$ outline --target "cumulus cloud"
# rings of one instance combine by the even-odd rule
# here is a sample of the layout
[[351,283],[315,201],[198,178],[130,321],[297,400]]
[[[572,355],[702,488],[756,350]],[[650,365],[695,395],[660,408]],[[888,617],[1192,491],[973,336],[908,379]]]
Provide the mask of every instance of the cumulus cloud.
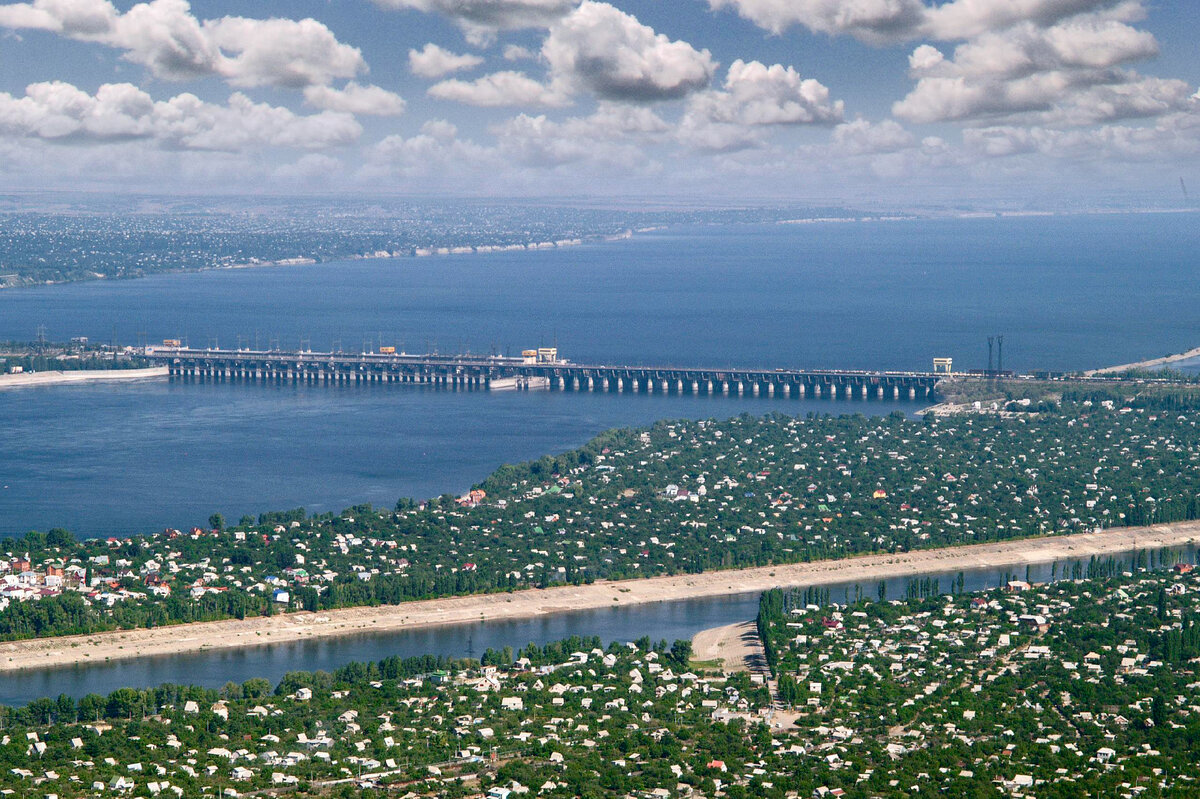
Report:
[[271,85],[299,88],[325,84],[336,78],[350,78],[367,68],[359,50],[339,42],[329,28],[313,19],[253,19],[231,17],[202,21],[194,17],[186,0],[154,0],[136,4],[123,14],[108,0],[37,0],[0,6],[0,28],[47,30],[75,40],[98,43],[122,50],[124,59],[146,67],[156,77],[181,80],[218,75],[233,85],[247,87]]
[[736,60],[729,68],[721,88],[702,91],[692,95],[680,124],[680,138],[691,145],[704,150],[727,151],[763,145],[766,139],[757,127],[839,122],[843,116],[843,101],[831,101],[829,90],[817,80],[801,78],[793,67],[776,64],[769,67],[759,62]]
[[473,81],[447,80],[436,84],[428,89],[429,96],[476,106],[490,107],[513,106],[559,106],[567,103],[567,98],[555,89],[547,86],[519,72],[511,71],[503,71],[483,76]]
[[840,121],[843,114],[843,101],[831,101],[828,88],[815,79],[803,79],[793,67],[776,64],[769,67],[757,61],[745,62],[739,59],[730,65],[722,89],[697,94],[691,99],[689,113],[711,121],[753,125],[828,123]]
[[647,107],[602,101],[593,113],[585,117],[572,117],[560,122],[551,120],[545,116],[521,114],[509,120],[492,126],[490,130],[497,138],[499,151],[508,161],[539,168],[556,167],[580,163],[626,169],[644,169],[652,163],[645,151],[645,144],[664,140],[672,127]]
[[408,52],[409,68],[413,73],[426,78],[435,79],[454,72],[475,67],[485,62],[482,57],[472,54],[457,54],[447,50],[433,43],[428,43],[419,51],[411,48]]
[[[875,44],[898,42],[924,37],[946,40],[965,39],[1023,21],[1048,24],[1085,11],[1118,6],[1117,0],[952,0],[948,2],[927,4],[921,0],[709,0],[710,7],[715,10],[730,8],[743,17],[776,34],[797,24],[814,32],[832,35],[847,35]],[[1132,15],[1137,4],[1125,2],[1123,14]]]
[[31,84],[21,98],[0,92],[0,130],[12,135],[62,142],[150,139],[165,148],[236,151],[265,146],[306,149],[320,149],[353,143],[361,134],[362,128],[350,115],[325,111],[311,116],[298,115],[288,109],[254,102],[240,93],[233,94],[225,106],[208,103],[191,94],[181,94],[164,101],[155,101],[147,93],[130,84],[104,84],[93,96],[70,84],[58,81]]
[[537,54],[525,47],[513,44],[507,44],[503,50],[503,57],[508,61],[531,60],[537,58]]
[[844,153],[857,155],[899,152],[914,147],[916,143],[915,137],[898,123],[893,120],[884,120],[875,124],[863,118],[837,125],[834,129],[831,141],[836,148]]
[[305,100],[310,105],[319,109],[356,114],[384,116],[397,116],[403,113],[406,105],[404,100],[398,95],[375,85],[361,85],[350,81],[341,90],[326,86],[309,86],[304,91]]
[[296,88],[325,84],[336,78],[350,78],[367,68],[359,49],[340,43],[325,25],[312,19],[250,19],[238,17],[226,17],[205,22],[203,28],[210,39],[226,56],[217,72],[235,85],[244,86],[278,85]]
[[573,86],[583,87],[606,99],[630,102],[649,102],[683,97],[709,84],[716,65],[708,50],[697,50],[685,41],[673,41],[608,3],[585,0],[576,10],[554,24],[541,50],[556,79]]
[[1028,114],[1035,114],[1042,121],[1076,125],[1156,115],[1182,108],[1191,89],[1181,81],[1142,77],[1118,66],[1157,55],[1158,46],[1153,36],[1119,21],[1099,15],[1082,15],[1042,29],[1027,21],[997,33],[986,33],[957,47],[951,59],[932,46],[922,44],[908,58],[912,74],[919,79],[915,88],[892,108],[894,115],[915,122],[934,122]]
[[966,129],[963,133],[964,147],[972,153],[989,158],[1012,158],[1036,156],[1058,160],[1111,164],[1115,162],[1134,163],[1162,162],[1164,158],[1194,157],[1200,154],[1200,113],[1175,113],[1160,117],[1152,126],[1104,125],[1096,128],[1064,130],[1039,126],[994,126]]
[[566,14],[577,5],[577,0],[375,0],[381,7],[396,9],[410,9],[443,15],[455,21],[472,42],[480,43],[488,41],[499,31],[526,28],[543,28]]
[[1123,2],[1119,0],[1005,0],[998,2],[991,0],[954,0],[928,9],[920,33],[943,40],[966,39],[1023,22],[1030,22],[1040,26],[1050,25],[1062,20],[1085,12],[1111,10],[1112,16],[1128,19],[1142,18],[1141,2]]
[[910,66],[915,76],[965,76],[977,78],[1008,78],[1064,68],[1103,69],[1134,61],[1147,59],[1158,54],[1158,45],[1153,35],[1117,21],[1094,16],[1083,16],[1043,29],[1030,23],[1023,23],[1000,32],[984,34],[956,48],[952,60],[946,60],[941,52],[928,45],[919,46],[910,57]]
[[774,33],[779,33],[797,24],[817,33],[851,35],[862,40],[879,43],[912,38],[925,19],[928,10],[920,0],[708,0],[713,11],[731,7],[741,16]]
[[441,178],[466,172],[495,169],[498,165],[493,150],[459,138],[457,128],[451,123],[441,120],[430,120],[423,125],[418,135],[406,137],[397,134],[388,136],[366,151],[367,163],[364,174],[371,180],[385,174],[409,178]]

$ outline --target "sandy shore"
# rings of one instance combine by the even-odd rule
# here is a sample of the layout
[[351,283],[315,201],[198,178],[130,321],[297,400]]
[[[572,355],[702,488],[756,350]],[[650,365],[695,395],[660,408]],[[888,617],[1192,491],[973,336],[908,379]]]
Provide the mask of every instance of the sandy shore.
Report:
[[0,389],[21,388],[104,381],[157,379],[168,377],[168,366],[137,369],[54,371],[0,375]]
[[692,660],[697,661],[722,661],[722,671],[727,673],[750,670],[752,661],[760,665],[765,662],[765,655],[759,640],[755,621],[744,621],[698,632],[692,639],[693,647]]
[[369,632],[383,632],[437,625],[543,616],[559,612],[757,592],[777,586],[806,586],[848,582],[872,583],[891,577],[984,568],[1014,567],[1144,548],[1179,546],[1200,541],[1200,521],[1141,528],[1124,528],[1098,533],[1011,541],[789,565],[623,581],[421,601],[375,608],[354,608],[318,613],[299,612],[267,618],[199,623],[155,629],[0,643],[0,671],[233,648]]
[[1153,369],[1161,367],[1177,362],[1200,358],[1200,347],[1196,347],[1185,352],[1148,360],[1085,371],[1084,376],[1102,375],[1118,373],[1136,369]]

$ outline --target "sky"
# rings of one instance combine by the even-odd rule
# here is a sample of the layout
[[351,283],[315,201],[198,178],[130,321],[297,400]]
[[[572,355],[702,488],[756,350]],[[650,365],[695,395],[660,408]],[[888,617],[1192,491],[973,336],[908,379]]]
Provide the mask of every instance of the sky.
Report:
[[1194,0],[440,0],[153,0],[136,4],[106,0],[32,0],[0,4],[0,189],[207,193],[378,193],[512,197],[663,198],[709,205],[766,202],[977,207],[1180,207],[1200,185],[1200,5]]

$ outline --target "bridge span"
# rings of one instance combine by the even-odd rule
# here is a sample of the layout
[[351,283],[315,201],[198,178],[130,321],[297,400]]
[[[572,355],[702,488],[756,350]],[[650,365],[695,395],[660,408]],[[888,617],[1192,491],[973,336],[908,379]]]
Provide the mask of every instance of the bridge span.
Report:
[[322,383],[326,384],[375,383],[422,384],[459,390],[481,390],[547,388],[551,390],[601,392],[750,395],[803,398],[931,400],[937,383],[945,375],[932,372],[725,368],[581,364],[555,358],[391,353],[360,353],[199,349],[175,347],[146,347],[145,358],[169,368],[171,377],[182,379]]

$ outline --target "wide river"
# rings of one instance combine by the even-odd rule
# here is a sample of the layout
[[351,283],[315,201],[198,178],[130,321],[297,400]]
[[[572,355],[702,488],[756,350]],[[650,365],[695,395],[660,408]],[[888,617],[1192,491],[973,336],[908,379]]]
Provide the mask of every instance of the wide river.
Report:
[[[986,336],[1003,333],[1005,366],[1020,369],[1082,369],[1178,352],[1200,344],[1200,306],[1193,287],[1200,232],[1196,214],[1129,214],[684,228],[638,234],[632,240],[547,251],[336,263],[171,275],[0,292],[0,339],[32,340],[41,324],[53,341],[78,335],[130,343],[180,337],[195,345],[363,348],[388,343],[409,351],[509,351],[556,342],[565,357],[582,362],[773,367],[926,369],[934,356],[953,356],[957,368],[986,366]],[[114,535],[201,524],[216,510],[228,518],[299,506],[317,512],[462,491],[500,465],[578,446],[603,429],[681,417],[726,417],[745,412],[819,413],[916,411],[914,403],[541,393],[456,393],[407,387],[178,384],[159,382],[0,390],[0,536],[61,525],[81,535]],[[351,639],[4,678],[0,702],[186,678],[210,684],[399,653],[479,654],[486,647],[549,640],[574,632],[611,638],[688,636],[700,628],[752,617],[754,599],[664,605],[379,638]]]
[[[366,261],[169,275],[129,281],[84,283],[0,292],[0,339],[31,340],[41,324],[51,340],[84,334],[94,340],[184,337],[194,346],[246,344],[354,348],[385,342],[410,351],[508,351],[556,341],[564,356],[579,362],[927,369],[933,356],[952,356],[958,368],[986,366],[986,336],[1003,333],[1005,365],[1021,369],[1089,367],[1182,351],[1200,343],[1200,308],[1193,287],[1200,228],[1193,213],[711,227],[657,231],[624,241],[547,251]],[[214,510],[229,518],[298,506],[321,513],[364,502],[390,507],[397,499],[463,491],[501,464],[572,448],[605,429],[673,417],[726,417],[747,411],[884,413],[917,405],[748,398],[454,393],[399,387],[318,387],[170,384],[163,382],[0,391],[0,535],[61,526],[91,537],[203,524]]]

